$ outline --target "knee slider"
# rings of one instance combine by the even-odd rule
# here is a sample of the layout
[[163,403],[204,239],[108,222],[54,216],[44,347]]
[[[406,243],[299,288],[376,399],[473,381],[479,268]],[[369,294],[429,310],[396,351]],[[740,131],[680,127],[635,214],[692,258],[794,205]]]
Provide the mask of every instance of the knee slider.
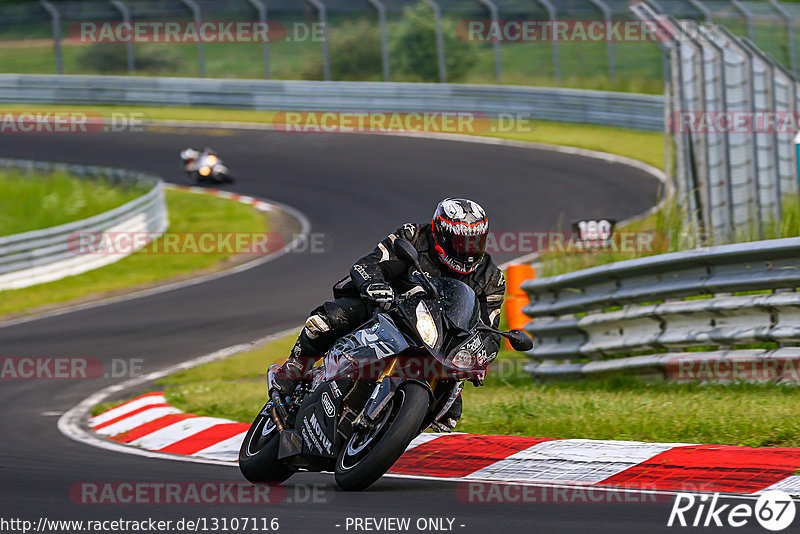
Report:
[[327,333],[331,330],[331,326],[326,318],[321,313],[313,313],[306,321],[304,326],[306,335],[309,339],[316,339],[321,334]]

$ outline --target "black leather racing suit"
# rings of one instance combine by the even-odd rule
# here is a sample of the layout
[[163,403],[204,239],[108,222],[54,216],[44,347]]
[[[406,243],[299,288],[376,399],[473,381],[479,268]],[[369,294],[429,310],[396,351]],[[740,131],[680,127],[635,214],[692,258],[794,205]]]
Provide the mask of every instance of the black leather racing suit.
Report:
[[[309,321],[316,315],[324,320],[323,332],[307,323],[292,349],[292,354],[284,366],[287,376],[299,378],[330,348],[337,339],[349,333],[368,320],[373,310],[373,305],[361,298],[362,288],[371,283],[380,282],[388,283],[400,292],[411,288],[403,286],[408,266],[393,253],[393,241],[399,237],[408,240],[419,253],[420,265],[427,275],[454,278],[470,286],[475,292],[480,304],[481,318],[484,324],[498,327],[505,290],[505,280],[502,272],[492,261],[490,255],[486,254],[476,269],[468,274],[461,274],[444,265],[439,259],[436,251],[430,224],[420,225],[407,223],[380,242],[373,252],[356,261],[350,270],[350,275],[337,283],[333,288],[334,300],[326,302],[312,311]],[[490,334],[485,342],[489,353],[494,355],[500,347],[500,335]],[[458,410],[460,416],[460,396]]]

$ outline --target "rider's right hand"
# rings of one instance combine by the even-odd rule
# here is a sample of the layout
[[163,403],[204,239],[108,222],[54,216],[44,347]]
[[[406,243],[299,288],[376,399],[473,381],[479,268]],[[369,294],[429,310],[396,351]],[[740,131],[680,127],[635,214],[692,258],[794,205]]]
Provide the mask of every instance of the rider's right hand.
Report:
[[395,300],[395,291],[390,285],[384,282],[375,282],[367,284],[363,287],[361,292],[363,298],[386,310],[391,308]]

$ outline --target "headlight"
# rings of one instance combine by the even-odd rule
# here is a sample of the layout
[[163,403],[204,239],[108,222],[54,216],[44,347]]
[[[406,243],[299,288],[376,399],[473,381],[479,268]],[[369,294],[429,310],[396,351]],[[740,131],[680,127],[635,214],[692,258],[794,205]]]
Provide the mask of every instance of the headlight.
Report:
[[425,344],[430,347],[434,347],[438,339],[438,333],[435,322],[423,301],[420,301],[416,308],[416,328],[422,339]]
[[460,350],[452,357],[451,362],[454,366],[463,369],[468,369],[473,367],[473,354],[469,350],[463,349]]
[[199,174],[203,176],[208,176],[211,172],[211,168],[207,166],[206,166],[199,168]]
[[206,159],[207,164],[211,166],[215,165],[216,164],[218,160],[216,156],[212,155],[208,155]]

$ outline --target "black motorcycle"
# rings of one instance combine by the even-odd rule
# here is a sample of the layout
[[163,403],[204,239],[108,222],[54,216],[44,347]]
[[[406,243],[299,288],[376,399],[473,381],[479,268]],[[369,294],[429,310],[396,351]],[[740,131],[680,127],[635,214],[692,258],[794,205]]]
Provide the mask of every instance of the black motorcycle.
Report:
[[[531,339],[521,330],[502,332],[483,324],[480,319],[480,307],[474,292],[469,286],[452,278],[428,277],[422,273],[417,252],[407,240],[395,239],[394,246],[397,256],[411,266],[408,276],[413,288],[400,296],[390,311],[377,308],[370,320],[355,331],[337,340],[324,357],[324,364],[314,368],[290,396],[283,397],[275,392],[253,422],[241,446],[238,465],[246,479],[254,483],[280,483],[298,471],[334,471],[337,485],[346,490],[361,490],[371,485],[390,469],[414,438],[445,414],[460,393],[465,381],[470,381],[476,386],[482,385],[486,370],[494,357],[486,348],[485,333],[495,333],[508,338],[514,350],[527,351],[533,347]],[[274,379],[274,367],[268,375],[269,387]]]

